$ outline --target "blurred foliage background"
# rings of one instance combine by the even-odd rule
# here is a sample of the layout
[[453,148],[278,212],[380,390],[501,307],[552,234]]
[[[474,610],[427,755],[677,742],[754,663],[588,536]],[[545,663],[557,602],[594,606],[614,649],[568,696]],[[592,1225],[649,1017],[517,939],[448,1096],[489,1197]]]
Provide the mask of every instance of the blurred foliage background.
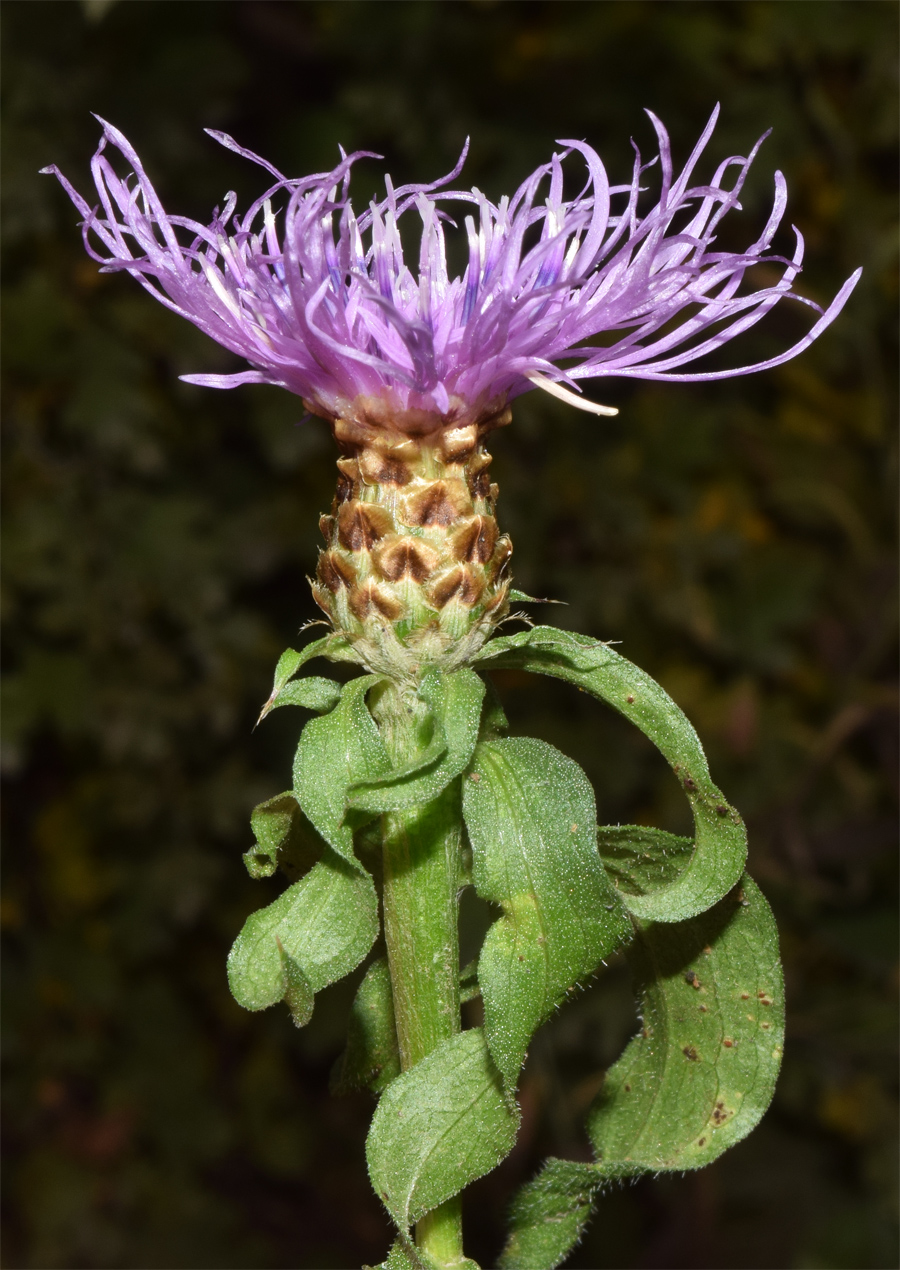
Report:
[[[531,393],[494,445],[503,521],[514,537],[517,585],[567,602],[550,619],[608,640],[660,679],[698,726],[716,779],[749,820],[752,871],[775,906],[783,936],[790,1010],[787,1057],[774,1107],[756,1134],[705,1172],[610,1191],[572,1267],[896,1267],[896,595],[894,562],[896,351],[897,6],[869,0],[731,3],[243,0],[3,4],[5,494],[5,1249],[5,1267],[350,1267],[383,1256],[389,1231],[363,1171],[368,1099],[333,1100],[326,1091],[355,980],[326,991],[307,1030],[295,1032],[284,1009],[244,1015],[227,995],[224,956],[246,913],[272,898],[276,882],[250,882],[241,863],[252,805],[285,787],[300,716],[285,710],[251,733],[276,658],[314,611],[306,586],[335,475],[328,428],[274,388],[217,393],[179,384],[178,373],[236,369],[232,359],[121,276],[101,276],[83,253],[72,206],[39,168],[54,161],[86,192],[99,112],[132,138],[169,208],[204,219],[228,189],[255,196],[261,174],[203,136],[203,126],[225,129],[293,175],[332,165],[339,145],[379,149],[396,180],[429,179],[448,169],[471,133],[467,179],[497,197],[546,159],[557,136],[587,137],[619,181],[630,173],[630,136],[654,149],[643,106],[662,116],[683,161],[717,99],[724,107],[707,168],[774,128],[722,240],[731,248],[753,240],[765,219],[775,166],[788,175],[791,216],[809,243],[804,293],[825,301],[858,263],[866,273],[838,323],[798,361],[758,377],[703,386],[604,384],[592,394],[621,407],[618,419],[596,421]],[[523,1081],[523,1138],[499,1173],[474,1186],[467,1216],[472,1255],[493,1265],[509,1194],[547,1152],[586,1157],[580,1117],[635,1022],[620,967],[539,1034]],[[684,826],[677,784],[640,734],[563,685],[498,675],[515,733],[540,735],[579,759],[595,782],[602,821]],[[788,344],[810,323],[805,309],[782,306],[730,356],[747,363]],[[353,181],[359,203],[375,190],[380,166],[361,164]]]

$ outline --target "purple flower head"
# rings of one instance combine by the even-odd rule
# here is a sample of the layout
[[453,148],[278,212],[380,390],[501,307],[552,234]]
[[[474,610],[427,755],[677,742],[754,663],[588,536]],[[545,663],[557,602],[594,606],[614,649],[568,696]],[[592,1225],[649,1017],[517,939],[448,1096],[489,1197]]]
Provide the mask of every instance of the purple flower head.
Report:
[[[741,253],[715,249],[720,219],[734,207],[761,140],[747,157],[730,157],[719,164],[709,184],[690,184],[694,170],[715,126],[717,107],[680,175],[674,174],[667,131],[651,113],[659,144],[660,187],[657,204],[643,216],[638,211],[641,176],[649,167],[636,151],[630,183],[611,187],[599,155],[582,141],[561,141],[564,150],[534,172],[513,195],[493,205],[481,192],[447,189],[460,173],[466,151],[451,174],[429,185],[393,186],[387,177],[385,198],[357,216],[349,198],[350,167],[367,153],[346,154],[332,171],[292,180],[220,132],[210,136],[269,171],[275,183],[240,217],[231,193],[208,226],[166,213],[133,148],[119,131],[103,121],[104,134],[91,166],[101,205],[92,208],[54,166],[44,170],[56,174],[83,216],[84,245],[105,271],[126,270],[166,305],[249,362],[252,369],[233,375],[190,375],[187,382],[222,388],[250,382],[277,383],[302,397],[313,412],[335,419],[359,409],[359,399],[387,410],[438,413],[447,423],[488,415],[535,384],[597,413],[616,413],[572,394],[580,379],[619,376],[653,379],[712,380],[774,367],[803,351],[840,312],[861,272],[853,273],[826,310],[791,291],[804,255],[801,234],[790,259],[769,253],[787,203],[784,177],[776,171],[773,209],[761,237]],[[802,301],[820,314],[808,335],[775,358],[729,370],[684,372],[680,369],[750,328],[785,296]],[[469,260],[462,278],[448,276],[444,238],[448,203],[464,204]],[[399,220],[415,210],[422,223],[417,271],[405,261]],[[584,161],[588,176],[578,197],[565,198],[562,161],[574,152]],[[762,263],[780,268],[779,280],[739,295],[746,270]],[[115,147],[134,171],[123,180],[111,162],[106,147]]]

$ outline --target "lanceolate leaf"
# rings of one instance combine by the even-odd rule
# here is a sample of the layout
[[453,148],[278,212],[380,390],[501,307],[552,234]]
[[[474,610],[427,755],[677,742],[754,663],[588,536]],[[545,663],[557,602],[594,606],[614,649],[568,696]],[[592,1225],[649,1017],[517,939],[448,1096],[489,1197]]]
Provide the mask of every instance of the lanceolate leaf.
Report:
[[[356,662],[357,659],[346,639],[335,634],[331,634],[311,643],[301,650],[287,649],[281,656],[276,666],[272,691],[260,714],[257,724],[277,705],[288,704],[287,699],[280,699],[288,682],[306,662],[318,656],[323,656],[335,662],[347,661]],[[322,707],[311,703],[307,708],[319,710],[320,708],[331,709],[331,705]],[[306,700],[295,700],[293,704],[306,705]]]
[[501,1080],[488,1052],[483,1031],[477,1027],[445,1040],[428,1056],[390,1084],[381,1097],[367,1140],[367,1156],[371,1181],[399,1229],[405,1233],[414,1222],[497,1165],[514,1146],[519,1116],[503,1093]]
[[345,1093],[365,1087],[379,1094],[400,1072],[400,1058],[394,1020],[390,975],[386,958],[378,958],[369,968],[357,992],[350,1015],[346,1048],[334,1071],[331,1084],[334,1092]]
[[520,1188],[511,1206],[509,1239],[498,1262],[499,1270],[553,1270],[560,1265],[578,1241],[591,1215],[594,1198],[604,1179],[596,1166],[579,1162],[550,1158],[545,1163],[537,1177]]
[[472,769],[464,783],[464,814],[473,851],[473,878],[478,895],[503,907],[503,915],[489,930],[479,959],[478,976],[485,1012],[485,1030],[492,1055],[509,1090],[514,1090],[531,1035],[578,982],[594,973],[603,959],[631,936],[631,924],[603,868],[596,846],[595,805],[592,788],[578,765],[544,742],[532,739],[503,739],[478,745]]
[[275,902],[249,916],[229,955],[228,968],[229,983],[236,1000],[247,1009],[259,1011],[286,997],[296,1021],[306,1021],[312,1008],[311,994],[352,971],[369,951],[378,931],[377,899],[371,878],[357,866],[353,867],[326,847],[322,859],[302,880],[289,887]]
[[635,916],[654,921],[680,921],[704,911],[720,899],[740,878],[746,856],[746,833],[740,817],[711,781],[705,756],[693,727],[676,704],[655,681],[608,646],[586,637],[543,626],[519,634],[492,640],[481,652],[477,664],[490,668],[512,667],[550,675],[574,684],[607,702],[644,731],[669,761],[691,805],[695,824],[694,851],[682,872],[670,882],[649,893],[628,897],[627,904]]
[[353,849],[354,822],[347,817],[348,791],[351,785],[379,775],[391,769],[388,754],[365,702],[365,693],[379,681],[377,676],[364,676],[352,680],[344,687],[339,705],[329,714],[310,721],[303,730],[294,763],[294,791],[298,802],[308,818],[325,840],[350,864],[359,869]]
[[279,657],[274,676],[272,695],[277,694],[305,663],[315,657],[323,655],[329,642],[329,637],[325,636],[311,643],[301,650],[288,649]]
[[754,1129],[771,1100],[782,1054],[784,1022],[783,989],[775,924],[765,898],[746,874],[738,887],[706,914],[678,924],[643,923],[627,955],[636,969],[644,1028],[609,1072],[589,1116],[588,1128],[602,1173],[609,1178],[650,1171],[693,1169],[707,1164]]
[[310,676],[288,682],[279,692],[268,711],[287,705],[299,706],[318,713],[326,713],[335,707],[341,697],[341,685],[334,681],[317,676]]
[[484,682],[473,672],[464,668],[448,674],[433,670],[424,676],[419,695],[428,704],[433,722],[433,738],[426,751],[410,766],[356,782],[350,793],[350,806],[370,812],[399,810],[432,801],[468,764],[477,739],[485,687]]

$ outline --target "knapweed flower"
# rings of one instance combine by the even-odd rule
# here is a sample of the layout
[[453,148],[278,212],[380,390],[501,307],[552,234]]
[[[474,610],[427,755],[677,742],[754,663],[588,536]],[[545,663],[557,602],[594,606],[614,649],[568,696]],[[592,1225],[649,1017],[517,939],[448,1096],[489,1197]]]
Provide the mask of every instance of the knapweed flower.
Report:
[[[316,413],[339,418],[357,396],[386,398],[394,408],[433,411],[447,419],[469,418],[542,384],[612,376],[710,380],[768,369],[800,353],[838,315],[860,273],[851,276],[826,311],[791,290],[803,259],[803,239],[797,230],[791,259],[768,253],[787,206],[785,179],[776,171],[773,210],[759,239],[738,254],[715,248],[719,222],[737,201],[760,140],[747,157],[725,158],[706,185],[690,181],[716,124],[717,107],[681,173],[674,175],[668,132],[651,113],[659,144],[660,195],[652,210],[639,214],[640,180],[649,167],[636,151],[630,183],[611,187],[599,155],[582,141],[568,141],[509,197],[492,204],[479,190],[446,190],[463,165],[432,185],[387,186],[387,196],[356,216],[348,192],[351,167],[365,152],[346,155],[332,171],[292,180],[221,132],[209,135],[270,172],[276,182],[240,217],[231,193],[208,226],[166,213],[134,149],[118,130],[103,122],[104,134],[92,165],[100,206],[92,208],[55,167],[51,167],[82,214],[85,246],[105,271],[126,270],[169,307],[251,364],[253,369],[229,376],[187,375],[189,382],[219,388],[260,381],[282,386],[304,398]],[[778,301],[790,295],[821,314],[806,337],[775,358],[730,370],[681,372],[683,366],[717,349],[759,321]],[[446,204],[470,205],[473,214],[464,217],[470,260],[462,277],[449,277],[445,249]],[[405,262],[399,221],[414,209],[423,224],[417,271]],[[562,160],[576,152],[587,167],[585,186],[575,198],[565,198]],[[780,268],[780,280],[744,295],[738,293],[747,270],[760,263]],[[108,146],[116,148],[134,171],[123,179],[109,160]]]
[[[57,175],[81,213],[85,247],[106,271],[126,270],[163,303],[251,364],[237,375],[185,375],[194,384],[223,388],[256,381],[279,385],[299,395],[309,410],[330,420],[343,455],[336,504],[322,523],[328,546],[320,557],[314,592],[320,605],[370,668],[415,673],[424,661],[466,661],[507,611],[509,542],[497,529],[484,434],[509,419],[509,401],[536,385],[599,414],[616,412],[576,394],[580,379],[609,377],[710,380],[771,368],[802,352],[839,313],[859,277],[855,272],[825,311],[792,290],[804,254],[798,230],[790,259],[770,251],[786,207],[786,181],[776,172],[773,209],[761,236],[741,253],[717,249],[718,223],[735,207],[760,140],[747,157],[725,158],[706,184],[691,184],[694,171],[715,127],[717,107],[680,174],[675,176],[667,131],[652,113],[660,154],[645,165],[636,149],[630,182],[611,186],[599,155],[583,141],[568,141],[511,196],[494,204],[479,190],[453,189],[466,155],[446,177],[428,185],[386,186],[386,196],[357,215],[348,196],[351,168],[366,152],[344,155],[332,171],[292,180],[221,132],[212,137],[265,169],[275,181],[242,217],[231,192],[208,226],[166,213],[133,147],[108,123],[91,167],[100,203],[92,208],[55,166],[44,170]],[[820,315],[805,337],[777,357],[729,370],[681,370],[754,325],[786,296],[804,302]],[[469,261],[461,277],[449,276],[444,233],[454,204],[462,206]],[[422,224],[417,270],[405,261],[399,222],[415,210]],[[566,197],[563,164],[570,155],[583,161],[587,177],[578,196]],[[642,177],[658,162],[659,190],[655,206],[641,213]],[[766,265],[766,285],[740,293],[748,269]],[[109,157],[110,146],[132,167],[121,177]]]

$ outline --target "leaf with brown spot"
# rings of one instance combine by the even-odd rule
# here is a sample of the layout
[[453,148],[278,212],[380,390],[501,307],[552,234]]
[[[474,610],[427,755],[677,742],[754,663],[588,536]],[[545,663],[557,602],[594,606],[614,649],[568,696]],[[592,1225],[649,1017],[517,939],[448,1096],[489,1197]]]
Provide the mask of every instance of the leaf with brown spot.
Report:
[[[649,1171],[701,1168],[749,1133],[759,1121],[771,1099],[779,1067],[783,1033],[783,992],[775,923],[764,896],[746,874],[742,881],[744,903],[737,900],[737,889],[706,913],[680,923],[638,923],[637,937],[626,953],[636,976],[641,1015],[653,1036],[637,1035],[610,1071],[589,1115],[588,1130],[604,1176],[627,1176]],[[770,1030],[746,1015],[740,995],[748,986],[772,999]],[[704,961],[705,1012],[697,1011],[689,967],[708,948]]]

